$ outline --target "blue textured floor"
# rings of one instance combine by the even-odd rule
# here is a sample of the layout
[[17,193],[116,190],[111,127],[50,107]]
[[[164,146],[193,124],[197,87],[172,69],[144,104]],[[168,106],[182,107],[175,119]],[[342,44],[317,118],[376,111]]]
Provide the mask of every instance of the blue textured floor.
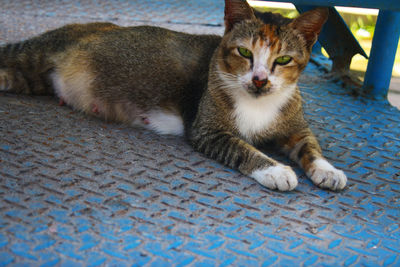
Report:
[[[349,177],[348,187],[343,192],[335,193],[315,188],[299,169],[300,182],[295,192],[281,193],[265,189],[255,182],[196,153],[181,138],[160,136],[152,133],[88,118],[66,107],[59,107],[53,98],[0,95],[0,266],[134,266],[138,265],[155,266],[295,266],[300,265],[331,266],[400,266],[400,112],[386,103],[352,97],[341,85],[327,79],[318,64],[309,64],[299,84],[303,93],[306,116],[319,139],[325,154],[334,165],[343,169]],[[156,23],[176,29],[212,32],[219,31],[223,13],[223,5],[208,1],[185,1],[186,5],[178,1],[98,1],[90,6],[70,0],[61,2],[3,1],[0,13],[0,34],[2,42],[24,38],[45,29],[76,20],[89,21],[114,18],[120,16],[125,19],[114,19],[119,24]],[[135,16],[126,15],[126,10],[132,11]],[[315,58],[318,63],[325,64],[322,60]]]

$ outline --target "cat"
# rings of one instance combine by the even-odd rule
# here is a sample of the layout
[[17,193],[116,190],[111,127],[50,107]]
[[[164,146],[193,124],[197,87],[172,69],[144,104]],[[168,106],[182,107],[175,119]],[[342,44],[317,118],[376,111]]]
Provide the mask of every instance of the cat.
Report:
[[302,102],[297,83],[299,77],[309,60],[311,50],[328,15],[327,9],[319,8],[304,13],[294,19],[288,19],[276,14],[255,12],[244,0],[225,0],[225,32],[223,36],[188,34],[151,26],[121,27],[111,23],[71,24],[19,43],[3,45],[0,49],[0,91],[27,94],[55,94],[64,103],[80,111],[109,120],[147,128],[162,134],[184,135],[194,149],[254,179],[267,188],[282,191],[294,190],[299,181],[291,168],[267,156],[262,150],[272,146],[284,152],[302,168],[313,183],[322,188],[339,191],[345,187],[347,179],[345,174],[331,165],[322,155],[321,148],[303,117]]

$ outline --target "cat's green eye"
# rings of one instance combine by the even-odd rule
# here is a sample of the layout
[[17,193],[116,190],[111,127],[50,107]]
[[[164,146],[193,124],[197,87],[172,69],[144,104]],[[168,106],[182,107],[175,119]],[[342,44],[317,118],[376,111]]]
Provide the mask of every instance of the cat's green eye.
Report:
[[239,54],[244,57],[247,58],[252,58],[253,55],[251,51],[245,48],[241,47],[239,47],[238,50]]
[[281,65],[285,65],[289,63],[290,61],[291,63],[292,57],[286,55],[284,56],[278,57],[275,61],[275,63]]

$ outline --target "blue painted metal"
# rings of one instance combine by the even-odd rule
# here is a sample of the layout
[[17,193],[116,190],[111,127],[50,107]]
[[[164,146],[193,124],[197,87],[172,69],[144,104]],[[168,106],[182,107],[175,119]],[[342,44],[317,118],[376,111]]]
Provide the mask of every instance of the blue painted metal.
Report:
[[[349,70],[350,65],[352,58],[355,54],[360,54],[367,58],[366,54],[357,41],[344,21],[334,7],[329,7],[329,17],[322,30],[318,40],[320,44],[324,47],[333,63],[332,66],[332,71],[343,73]],[[316,8],[317,6],[296,5],[297,10],[301,13]]]
[[[40,97],[0,96],[0,266],[268,266],[340,266],[344,265],[377,266],[400,266],[400,260],[400,112],[384,101],[377,101],[348,95],[346,88],[323,78],[319,65],[329,64],[328,59],[314,58],[319,64],[309,64],[299,84],[304,98],[305,115],[321,144],[324,154],[332,163],[346,172],[349,178],[348,189],[338,193],[318,189],[306,178],[300,169],[294,168],[300,179],[298,188],[294,192],[282,193],[265,189],[253,180],[198,154],[181,138],[165,136],[89,118],[66,107],[59,107],[54,99]],[[76,10],[88,22],[100,14],[108,19],[114,17],[122,10],[138,10],[134,18],[124,15],[119,24],[134,24],[149,17],[171,27],[186,25],[195,9],[182,7],[179,1],[156,1],[165,8],[152,10],[153,1],[99,1],[93,2],[73,0],[58,2],[45,2],[50,6],[41,6],[42,1],[2,1],[0,16],[7,27],[0,28],[1,36],[14,37],[22,33],[29,37],[35,27],[68,21],[77,20]],[[215,9],[211,0],[208,8],[203,6],[203,17],[197,16],[196,23],[189,26],[202,32],[210,17],[222,16],[222,7]],[[27,9],[18,16],[9,10]],[[271,155],[277,159],[293,165],[279,155]],[[14,25],[18,25],[18,32],[8,32]],[[185,2],[192,7],[196,5],[195,0]],[[167,24],[170,17],[175,17],[175,22]],[[218,27],[207,27],[208,32]]]
[[324,6],[345,6],[352,7],[373,8],[385,10],[400,11],[400,1],[394,0],[354,0],[350,1],[344,0],[289,0],[291,1],[285,0],[272,0],[275,2],[290,2],[296,5],[301,5]]
[[373,39],[372,46],[363,88],[365,92],[375,98],[386,98],[388,91],[391,78],[392,70],[398,45],[400,33],[400,12],[380,10],[376,25],[375,32]]

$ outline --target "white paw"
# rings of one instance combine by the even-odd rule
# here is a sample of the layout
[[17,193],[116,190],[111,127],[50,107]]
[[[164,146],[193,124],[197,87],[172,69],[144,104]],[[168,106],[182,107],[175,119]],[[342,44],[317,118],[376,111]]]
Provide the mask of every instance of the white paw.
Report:
[[313,182],[313,183],[322,188],[325,188],[333,190],[340,190],[345,187],[347,182],[347,178],[343,171],[339,170],[332,166],[329,162],[324,159],[316,159],[312,164],[307,174]]
[[256,180],[261,184],[270,189],[276,189],[280,191],[288,191],[292,190],[297,186],[298,182],[296,175],[290,167],[280,164],[279,165],[268,167],[264,169],[260,169],[253,172],[250,176]]

